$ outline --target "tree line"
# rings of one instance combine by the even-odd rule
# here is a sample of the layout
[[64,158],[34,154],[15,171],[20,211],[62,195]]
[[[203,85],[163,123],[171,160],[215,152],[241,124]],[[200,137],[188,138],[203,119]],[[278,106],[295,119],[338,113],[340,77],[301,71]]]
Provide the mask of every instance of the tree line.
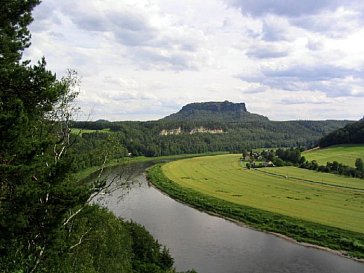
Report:
[[350,124],[349,124],[342,128],[336,130],[332,132],[320,139],[319,144],[320,147],[325,147],[333,145],[344,144],[364,144],[364,118],[354,123]]
[[[319,165],[317,160],[307,161],[305,157],[301,155],[303,148],[291,148],[287,149],[279,148],[275,150],[264,150],[260,152],[254,152],[252,151],[248,152],[245,150],[243,151],[241,161],[248,160],[249,162],[245,164],[248,169],[253,168],[258,168],[270,166],[274,166],[278,167],[285,166],[295,166],[306,169],[322,172],[331,173],[352,177],[360,178],[364,178],[364,164],[363,159],[359,158],[355,159],[355,168],[343,164],[336,161],[329,162],[325,165]],[[264,161],[273,163],[271,165],[263,164]],[[255,164],[255,161],[260,161],[260,163]]]

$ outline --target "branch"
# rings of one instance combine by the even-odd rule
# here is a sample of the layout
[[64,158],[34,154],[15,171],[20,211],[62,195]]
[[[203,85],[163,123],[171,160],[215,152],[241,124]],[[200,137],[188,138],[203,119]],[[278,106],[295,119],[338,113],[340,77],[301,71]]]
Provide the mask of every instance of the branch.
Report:
[[[63,226],[65,226],[76,216],[85,208],[86,204],[90,203],[90,202],[101,190],[92,196],[93,195],[91,195],[86,203],[74,213],[70,215],[63,224]],[[100,173],[99,172],[98,178],[100,178],[104,169],[106,163],[107,157],[108,156],[105,156],[104,161],[101,168]]]
[[85,208],[85,205],[83,206],[76,211],[75,213],[71,214],[71,216],[67,218],[65,222],[62,224],[65,226],[76,216]]
[[40,260],[44,252],[44,247],[42,247],[40,252],[38,256],[34,266],[33,267],[30,271],[30,273],[36,272],[35,271],[40,262]]
[[70,247],[70,251],[71,250],[82,243],[83,238],[91,231],[91,228],[90,228],[80,237],[79,242],[74,245]]

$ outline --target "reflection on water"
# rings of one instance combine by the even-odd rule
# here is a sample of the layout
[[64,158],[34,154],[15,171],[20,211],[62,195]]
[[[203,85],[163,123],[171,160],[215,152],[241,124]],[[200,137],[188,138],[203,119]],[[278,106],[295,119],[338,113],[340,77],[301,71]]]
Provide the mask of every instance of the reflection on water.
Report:
[[175,201],[154,188],[149,186],[144,175],[139,175],[135,181],[134,186],[121,198],[123,190],[118,190],[109,195],[104,195],[101,202],[118,216],[132,220],[145,226],[160,243],[167,246],[175,260],[176,270],[186,270],[194,268],[200,273],[228,273],[261,272],[340,273],[344,272],[357,273],[364,273],[364,264],[320,250],[304,247],[269,234],[242,227],[223,219],[206,214]]

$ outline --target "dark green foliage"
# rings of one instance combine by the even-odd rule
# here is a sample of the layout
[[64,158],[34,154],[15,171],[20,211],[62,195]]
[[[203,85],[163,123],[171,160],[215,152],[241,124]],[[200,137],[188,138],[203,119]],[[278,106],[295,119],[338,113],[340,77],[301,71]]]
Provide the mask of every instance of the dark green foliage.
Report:
[[134,254],[133,259],[133,271],[142,273],[153,272],[166,272],[164,271],[172,269],[173,263],[173,259],[166,248],[161,248],[161,245],[146,231],[144,227],[132,222],[126,224],[129,232],[133,241],[132,245],[132,249]]
[[272,159],[274,165],[277,167],[281,167],[286,165],[286,161],[285,163],[281,158],[277,157],[275,157],[274,159],[273,157],[273,161]]
[[42,267],[38,269],[38,272],[52,272],[57,273],[80,272],[103,272],[107,273],[112,272],[132,273],[132,261],[133,254],[131,246],[132,240],[125,223],[109,212],[96,206],[88,206],[82,211],[74,221],[63,230],[60,236],[60,241],[69,246],[65,252],[50,256],[43,262]]
[[357,178],[364,178],[364,171],[357,168],[354,168],[343,164],[336,161],[332,162],[327,162],[326,166],[320,165],[318,164],[316,160],[312,160],[311,162],[307,161],[304,162],[299,165],[300,168],[304,168],[306,169],[313,170],[321,172],[332,173],[339,175],[347,176]]
[[40,3],[40,0],[26,0],[28,1],[11,0],[1,1],[0,10],[0,65],[17,63],[21,58],[23,50],[30,45],[30,33],[27,27],[32,21],[31,10]]
[[300,163],[301,163],[305,162],[305,158],[301,156],[301,152],[300,149],[296,148],[284,149],[278,148],[275,153],[277,157],[281,159],[283,161],[289,162],[293,164],[297,165]]
[[71,247],[62,255],[55,255],[48,258],[38,270],[38,272],[43,272],[66,273],[70,272],[87,273],[107,273],[111,272],[126,273],[172,273],[176,271],[173,268],[173,259],[166,248],[161,246],[150,234],[145,228],[140,225],[133,222],[125,222],[106,210],[96,206],[87,206],[78,216],[67,229],[63,230],[60,237],[62,241]]
[[[137,237],[132,237],[129,230],[133,224],[126,225],[111,214],[99,208],[85,205],[91,194],[96,189],[92,189],[88,183],[81,183],[73,179],[71,172],[100,163],[101,154],[111,158],[124,156],[126,151],[111,134],[104,139],[100,136],[84,138],[70,137],[68,123],[72,110],[72,101],[78,93],[72,90],[76,83],[73,72],[61,80],[57,80],[55,75],[46,69],[46,63],[44,59],[32,67],[28,62],[20,62],[23,50],[29,46],[30,34],[27,27],[32,20],[31,11],[41,1],[29,0],[25,1],[11,0],[0,3],[0,10],[0,203],[0,272],[133,272],[134,263],[138,263],[142,269],[145,264],[150,272],[173,272],[172,268],[173,260],[166,249],[160,249],[160,245],[142,228],[138,226],[138,235],[143,234],[148,240],[139,242]],[[142,249],[155,249],[154,256],[147,255],[145,259],[139,259],[132,249],[135,244]],[[82,167],[76,162],[85,154],[91,159]]]
[[198,209],[208,211],[243,222],[258,229],[279,233],[290,237],[298,241],[322,246],[341,251],[351,256],[360,258],[364,258],[364,235],[360,233],[344,230],[283,215],[233,203],[203,194],[180,186],[169,179],[164,175],[161,169],[161,165],[156,165],[148,170],[147,175],[148,179],[157,187],[176,199],[187,203]]
[[69,117],[69,104],[76,95],[72,90],[74,82],[73,73],[61,80],[57,80],[54,74],[47,70],[44,59],[34,66],[20,60],[24,48],[29,46],[30,34],[27,27],[32,20],[31,11],[40,1],[7,1],[0,4],[0,169],[0,272],[26,272],[35,271],[53,272],[48,270],[49,262],[57,257],[68,254],[72,241],[64,240],[63,235],[70,225],[63,225],[71,211],[84,205],[91,193],[88,186],[72,179],[70,173],[74,160],[71,154],[66,152],[69,145],[68,138],[67,118]]
[[[310,147],[316,145],[319,138],[328,133],[347,124],[347,121],[291,121],[283,122],[271,121],[260,116],[249,120],[241,119],[235,120],[226,116],[226,113],[217,112],[212,120],[206,117],[214,116],[210,113],[202,115],[199,111],[196,118],[175,119],[167,118],[158,121],[140,122],[74,122],[72,126],[77,128],[99,130],[108,128],[115,133],[118,140],[125,148],[135,156],[141,155],[152,156],[199,153],[222,151],[227,151],[239,153],[244,150],[250,150],[254,148],[269,147]],[[198,133],[190,134],[192,130],[201,127],[210,130],[222,130],[224,133]],[[181,133],[177,135],[161,135],[162,130],[172,130],[181,128]],[[251,116],[253,114],[246,112],[241,112],[245,115]]]
[[84,133],[81,135],[71,135],[71,140],[72,144],[67,152],[73,156],[72,172],[77,172],[89,167],[96,166],[102,166],[104,162],[108,162],[114,159],[119,159],[123,158],[127,156],[127,150],[122,145],[118,139],[116,134],[110,133]]
[[363,172],[364,170],[364,163],[362,159],[361,158],[357,158],[355,162],[355,166],[357,170]]
[[320,139],[319,143],[320,147],[325,147],[333,145],[342,144],[363,144],[364,142],[364,119],[361,120],[351,124],[349,124],[342,128],[336,130],[332,132]]
[[66,98],[72,99],[71,89],[71,79],[58,80],[47,68],[44,60],[33,66],[20,62],[22,52],[29,44],[30,35],[27,26],[32,21],[31,12],[33,8],[40,1],[8,1],[0,5],[0,128],[0,207],[0,272],[12,272],[18,270],[30,271],[41,265],[44,258],[55,252],[62,252],[66,246],[57,243],[60,228],[69,210],[85,202],[88,198],[89,194],[88,190],[71,179],[69,174],[71,159],[61,156],[61,148],[64,144],[66,132],[62,122],[56,119],[56,108],[62,104]]

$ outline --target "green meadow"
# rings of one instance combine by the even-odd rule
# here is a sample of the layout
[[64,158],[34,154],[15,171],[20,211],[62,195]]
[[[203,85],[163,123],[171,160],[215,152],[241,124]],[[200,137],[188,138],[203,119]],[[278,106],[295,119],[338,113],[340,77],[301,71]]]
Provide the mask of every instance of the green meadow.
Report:
[[100,130],[83,129],[77,128],[71,128],[71,133],[77,135],[81,135],[82,137],[82,134],[91,133],[112,133],[112,132],[109,128]]
[[321,173],[292,167],[274,168],[266,168],[255,170],[247,170],[239,160],[240,155],[221,155],[215,156],[199,157],[171,162],[162,166],[163,173],[171,180],[186,189],[191,190],[232,203],[246,206],[315,223],[355,232],[364,233],[364,185],[363,180],[338,176],[331,174]]
[[316,160],[320,165],[326,165],[327,162],[331,162],[336,161],[345,165],[353,167],[355,166],[355,160],[358,158],[362,158],[364,161],[364,145],[356,144],[358,145],[336,145],[321,149],[315,149],[307,151],[302,154],[308,161]]

